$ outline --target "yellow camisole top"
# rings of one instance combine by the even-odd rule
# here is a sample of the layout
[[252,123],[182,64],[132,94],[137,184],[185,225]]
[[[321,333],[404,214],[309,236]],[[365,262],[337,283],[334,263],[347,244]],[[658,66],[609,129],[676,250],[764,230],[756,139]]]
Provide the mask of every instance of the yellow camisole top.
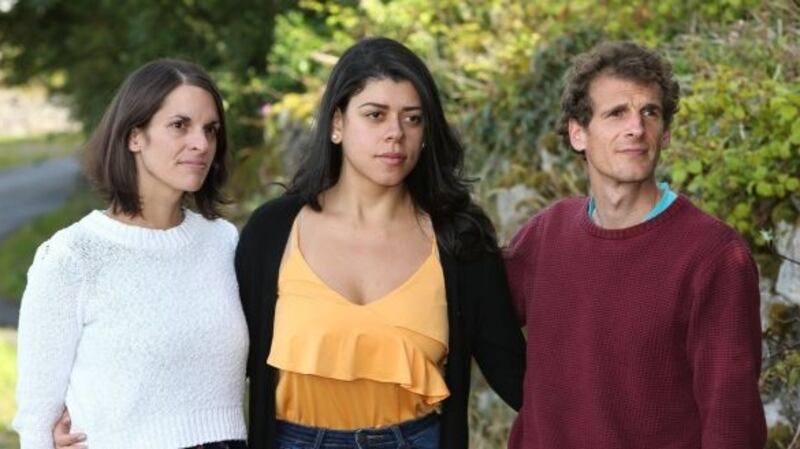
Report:
[[280,371],[276,395],[276,410],[278,419],[305,425],[341,430],[386,426],[423,416],[437,409],[437,405],[450,394],[441,373],[448,346],[447,309],[443,273],[434,242],[431,254],[408,280],[381,298],[365,305],[355,304],[326,285],[311,269],[299,251],[296,219],[290,237],[290,250],[279,273],[273,340],[267,363]]

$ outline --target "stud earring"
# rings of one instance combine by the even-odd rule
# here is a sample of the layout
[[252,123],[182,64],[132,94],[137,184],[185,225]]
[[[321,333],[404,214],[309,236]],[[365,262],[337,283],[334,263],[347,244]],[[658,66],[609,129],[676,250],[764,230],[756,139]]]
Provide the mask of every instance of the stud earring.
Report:
[[341,142],[341,138],[339,134],[337,133],[333,133],[331,137],[331,141],[335,144],[339,144]]

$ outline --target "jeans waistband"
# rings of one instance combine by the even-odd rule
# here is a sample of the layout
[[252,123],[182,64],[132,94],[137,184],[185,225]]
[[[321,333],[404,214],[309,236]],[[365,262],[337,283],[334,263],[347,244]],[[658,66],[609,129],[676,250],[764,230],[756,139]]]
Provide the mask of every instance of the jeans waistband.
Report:
[[278,438],[311,445],[315,448],[322,447],[326,445],[349,444],[357,443],[358,447],[366,448],[372,446],[395,442],[402,447],[406,438],[410,438],[419,433],[438,423],[439,415],[435,413],[431,413],[423,417],[384,427],[376,428],[367,428],[352,430],[336,430],[324,428],[307,426],[278,420],[277,425]]

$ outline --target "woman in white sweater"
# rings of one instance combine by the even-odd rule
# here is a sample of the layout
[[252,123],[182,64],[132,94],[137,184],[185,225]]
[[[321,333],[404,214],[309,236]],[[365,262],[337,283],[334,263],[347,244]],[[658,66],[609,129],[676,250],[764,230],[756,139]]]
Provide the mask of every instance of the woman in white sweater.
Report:
[[239,300],[232,260],[238,233],[233,225],[219,218],[220,190],[226,176],[226,133],[221,96],[210,77],[199,66],[179,60],[159,59],[140,68],[125,80],[87,146],[87,174],[109,203],[105,211],[94,211],[40,245],[30,270],[19,316],[17,412],[13,425],[20,435],[22,449],[53,449],[52,430],[66,406],[71,416],[72,431],[85,434],[91,449],[118,448],[177,449],[202,445],[206,448],[244,448],[246,435],[243,397],[248,336]]

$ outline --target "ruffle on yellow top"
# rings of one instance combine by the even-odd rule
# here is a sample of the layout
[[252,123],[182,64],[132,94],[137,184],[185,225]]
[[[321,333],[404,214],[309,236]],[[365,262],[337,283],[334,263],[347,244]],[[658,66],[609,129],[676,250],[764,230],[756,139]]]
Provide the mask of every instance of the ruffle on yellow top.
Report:
[[267,362],[281,371],[277,395],[277,417],[302,424],[339,429],[382,426],[418,417],[432,410],[450,394],[443,379],[441,365],[447,353],[447,310],[442,269],[434,248],[430,256],[407,281],[383,297],[366,305],[354,304],[326,285],[311,269],[302,257],[293,229],[290,252],[280,272],[272,347]]

